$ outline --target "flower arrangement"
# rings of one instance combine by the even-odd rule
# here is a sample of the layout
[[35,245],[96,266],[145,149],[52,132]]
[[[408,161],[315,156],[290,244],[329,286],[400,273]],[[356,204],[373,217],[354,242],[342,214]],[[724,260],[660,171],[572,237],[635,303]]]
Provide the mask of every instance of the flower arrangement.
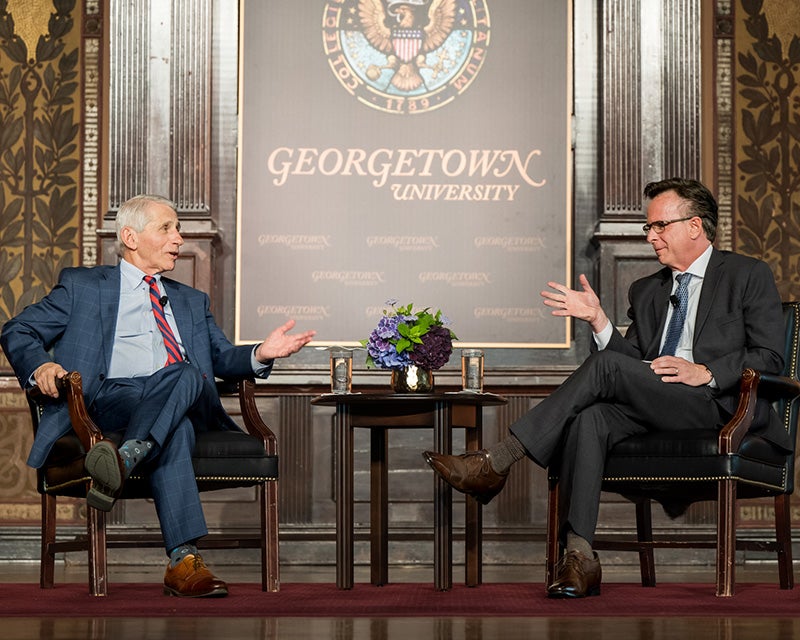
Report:
[[386,302],[392,310],[385,310],[377,326],[361,344],[367,349],[367,368],[401,369],[413,365],[426,369],[437,370],[447,363],[452,352],[452,341],[458,338],[447,326],[449,322],[439,309],[433,314],[428,307],[418,312],[413,310],[413,304],[397,307],[398,300],[392,298]]

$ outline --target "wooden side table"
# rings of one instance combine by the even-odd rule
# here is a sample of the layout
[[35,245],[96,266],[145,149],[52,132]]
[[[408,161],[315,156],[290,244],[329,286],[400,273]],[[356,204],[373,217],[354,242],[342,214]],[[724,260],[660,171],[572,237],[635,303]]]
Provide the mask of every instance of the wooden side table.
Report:
[[[505,398],[491,393],[457,392],[453,393],[399,394],[388,392],[367,392],[348,394],[323,394],[312,399],[312,404],[320,406],[335,406],[336,494],[336,575],[338,589],[353,588],[353,551],[354,547],[353,500],[353,433],[355,428],[369,428],[371,437],[370,490],[370,519],[371,583],[377,585],[388,584],[388,458],[387,435],[389,429],[408,428],[433,428],[433,450],[443,453],[452,453],[452,428],[466,428],[466,450],[473,451],[482,447],[482,407],[505,404]],[[452,586],[452,488],[432,472],[434,480],[434,582],[436,590],[449,590]],[[465,529],[466,563],[466,585],[475,586],[481,583],[482,506],[472,498],[467,498]]]

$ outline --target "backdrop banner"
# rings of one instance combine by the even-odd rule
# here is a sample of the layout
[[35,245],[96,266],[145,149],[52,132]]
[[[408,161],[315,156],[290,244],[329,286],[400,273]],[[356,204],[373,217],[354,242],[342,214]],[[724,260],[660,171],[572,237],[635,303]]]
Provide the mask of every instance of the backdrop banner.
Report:
[[538,295],[548,281],[571,283],[571,3],[542,0],[340,0],[304,2],[247,0],[242,3],[236,342],[262,340],[264,328],[295,317],[299,329],[315,328],[318,345],[355,345],[373,329],[390,299],[443,311],[462,346],[509,348],[558,348],[570,346],[569,321],[551,316]]

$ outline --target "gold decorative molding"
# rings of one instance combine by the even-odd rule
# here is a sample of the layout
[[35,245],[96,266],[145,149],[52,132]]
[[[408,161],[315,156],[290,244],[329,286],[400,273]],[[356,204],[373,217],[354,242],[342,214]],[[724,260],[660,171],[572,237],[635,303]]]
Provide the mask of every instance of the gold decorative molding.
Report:
[[719,210],[717,233],[715,245],[718,249],[732,250],[733,186],[733,77],[733,34],[734,30],[731,0],[718,0],[715,7],[714,26],[715,113],[712,121],[716,123],[715,151],[716,159],[716,193]]
[[84,5],[83,40],[83,120],[82,225],[83,229],[82,244],[82,263],[86,266],[95,266],[98,262],[98,245],[97,228],[102,215],[100,203],[101,193],[102,159],[101,148],[102,141],[101,128],[101,118],[103,99],[102,60],[102,44],[103,26],[102,3],[96,0],[92,1],[87,0]]

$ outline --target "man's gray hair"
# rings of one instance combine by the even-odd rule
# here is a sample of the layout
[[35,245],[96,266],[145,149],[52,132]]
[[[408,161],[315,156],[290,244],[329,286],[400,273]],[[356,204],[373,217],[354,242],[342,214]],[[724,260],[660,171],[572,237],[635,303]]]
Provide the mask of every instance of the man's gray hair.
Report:
[[175,206],[173,202],[166,198],[156,195],[142,194],[133,197],[124,202],[120,207],[117,212],[115,220],[116,241],[118,254],[122,255],[124,245],[121,239],[121,232],[124,227],[129,227],[138,232],[143,231],[150,219],[150,215],[148,209],[151,204],[165,205],[175,211]]

